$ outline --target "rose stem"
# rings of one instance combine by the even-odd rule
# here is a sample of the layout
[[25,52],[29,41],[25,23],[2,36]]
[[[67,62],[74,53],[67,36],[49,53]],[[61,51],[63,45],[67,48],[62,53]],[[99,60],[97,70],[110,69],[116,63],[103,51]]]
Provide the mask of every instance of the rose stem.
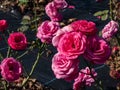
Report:
[[23,81],[22,86],[23,87],[27,82],[33,73],[36,66],[38,62],[40,57],[43,53],[44,52],[40,53],[40,55],[38,52],[37,58],[34,63],[32,67],[31,71],[25,80]]

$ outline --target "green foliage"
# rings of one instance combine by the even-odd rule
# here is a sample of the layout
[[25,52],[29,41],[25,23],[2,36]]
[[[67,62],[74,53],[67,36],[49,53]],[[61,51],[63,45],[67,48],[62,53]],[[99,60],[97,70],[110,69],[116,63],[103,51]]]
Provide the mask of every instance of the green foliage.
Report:
[[95,13],[94,12],[94,16],[100,16],[101,18],[101,20],[107,20],[108,18],[108,14],[109,10],[102,10],[104,11],[99,11]]
[[26,4],[30,1],[28,0],[20,0],[18,1],[22,4]]

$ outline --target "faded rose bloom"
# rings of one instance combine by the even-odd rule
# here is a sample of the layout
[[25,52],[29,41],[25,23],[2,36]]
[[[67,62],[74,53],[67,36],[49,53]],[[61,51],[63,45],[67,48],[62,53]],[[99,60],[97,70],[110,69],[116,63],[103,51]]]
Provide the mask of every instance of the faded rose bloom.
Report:
[[80,89],[86,85],[87,86],[92,86],[90,85],[96,81],[92,78],[91,73],[95,78],[97,75],[97,74],[93,68],[90,73],[90,70],[87,66],[85,69],[81,69],[78,76],[74,81],[75,81],[73,85],[73,89],[76,90],[82,90]]
[[69,5],[68,4],[65,0],[54,0],[54,2],[56,6],[56,8],[61,9],[65,8]]
[[0,20],[0,31],[3,32],[8,26],[8,24],[6,20]]
[[76,75],[78,74],[79,65],[78,67],[79,63],[79,60],[77,59],[71,60],[73,59],[67,59],[65,55],[63,54],[58,53],[56,54],[55,54],[52,60],[52,69],[57,79],[65,79],[66,81],[70,81],[74,79],[75,77],[76,79]]
[[86,50],[84,54],[83,55],[86,59],[96,64],[101,64],[105,63],[108,58],[109,58],[111,54],[111,50],[109,45],[108,45],[106,41],[103,41],[105,40],[97,36],[91,36],[93,37],[89,37],[88,40]]
[[111,72],[109,73],[112,78],[116,79],[120,79],[120,70],[113,70],[115,69],[109,71]]
[[75,22],[71,23],[72,28],[76,31],[79,31],[87,35],[91,35],[96,34],[97,31],[96,24],[93,22],[85,20],[80,20],[76,21],[73,21]]
[[74,31],[72,27],[70,25],[66,25],[68,26],[65,26],[57,31],[55,36],[53,37],[52,42],[53,46],[57,47],[60,39],[62,35],[69,32]]
[[111,21],[106,25],[105,26],[102,31],[102,37],[107,40],[108,40],[114,35],[115,35],[118,30],[119,24],[116,22],[112,20],[113,21]]
[[37,36],[40,40],[41,39],[42,42],[51,43],[52,41],[53,35],[54,37],[56,32],[60,27],[58,22],[48,21],[44,21],[38,28]]
[[69,58],[76,58],[80,55],[83,54],[86,49],[86,36],[84,35],[80,32],[67,32],[69,33],[64,33],[66,34],[62,35],[59,41],[57,49],[58,51],[59,52],[65,55]]
[[47,4],[45,8],[46,13],[50,18],[52,21],[58,21],[62,20],[62,15],[59,13],[57,8],[56,7],[55,3],[53,2],[51,2]]
[[14,81],[18,79],[22,73],[22,67],[20,63],[21,62],[19,62],[13,58],[11,56],[10,58],[6,58],[2,61],[0,66],[1,70],[1,74],[4,79],[10,82]]
[[27,46],[27,40],[25,35],[21,32],[13,32],[15,33],[11,33],[8,39],[8,43],[11,48],[15,50],[24,50]]

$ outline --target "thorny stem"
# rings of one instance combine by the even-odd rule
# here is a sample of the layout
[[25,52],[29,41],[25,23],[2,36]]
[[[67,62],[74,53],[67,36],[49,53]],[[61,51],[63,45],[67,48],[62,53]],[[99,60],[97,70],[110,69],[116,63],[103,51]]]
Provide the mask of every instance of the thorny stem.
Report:
[[112,0],[109,0],[110,8],[110,19],[113,20],[113,9],[112,4]]
[[23,81],[22,86],[23,87],[27,82],[33,73],[38,62],[40,57],[43,53],[42,51],[42,53],[38,53],[37,58],[34,63],[32,67],[31,71],[25,80]]
[[28,53],[28,51],[25,51],[25,52],[16,58],[17,59],[19,59]]
[[85,63],[86,63],[90,70],[90,74],[91,76],[95,81],[97,85],[100,90],[103,90],[103,86],[100,84],[99,83],[93,75],[91,70],[93,69],[91,67],[85,59],[84,58]]
[[[37,14],[35,6],[36,7],[35,3],[34,2],[34,6],[35,12],[34,10],[35,15],[35,19],[37,19]],[[37,29],[37,22],[35,22],[35,29]]]
[[9,57],[11,49],[12,48],[8,47],[7,55],[7,59]]

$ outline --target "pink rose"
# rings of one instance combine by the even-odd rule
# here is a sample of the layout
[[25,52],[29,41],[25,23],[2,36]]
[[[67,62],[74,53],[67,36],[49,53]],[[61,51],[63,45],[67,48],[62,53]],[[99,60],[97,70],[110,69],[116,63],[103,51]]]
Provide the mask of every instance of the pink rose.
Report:
[[118,23],[114,21],[110,21],[107,25],[106,24],[102,31],[102,37],[107,40],[108,40],[114,35],[115,35],[118,30],[119,24]]
[[57,47],[60,39],[62,35],[69,32],[74,31],[72,27],[70,25],[66,25],[68,26],[65,26],[57,31],[55,36],[53,37],[52,42],[53,46]]
[[51,2],[47,4],[45,8],[46,13],[50,18],[52,21],[61,21],[62,19],[62,15],[59,13],[57,8],[56,7],[55,3],[53,2]]
[[77,59],[71,60],[73,59],[67,59],[65,55],[63,54],[58,53],[56,54],[55,54],[52,60],[52,69],[57,79],[65,79],[66,81],[70,81],[74,79],[74,77],[75,79],[78,72],[79,66],[78,67],[79,63],[79,60]]
[[87,86],[91,86],[91,84],[95,81],[92,77],[91,74],[95,77],[97,76],[97,74],[93,68],[91,71],[91,72],[90,74],[90,70],[87,66],[85,69],[81,69],[78,76],[74,81],[75,81],[73,85],[73,89],[76,90],[82,90],[80,89],[86,85]]
[[0,20],[0,31],[3,32],[8,26],[8,24],[6,20]]
[[9,58],[5,58],[1,63],[1,67],[0,65],[1,70],[1,74],[4,79],[10,82],[11,82],[18,79],[22,73],[22,67],[20,63],[21,62],[19,62],[13,58],[11,57]]
[[105,63],[105,61],[109,58],[111,54],[111,50],[109,45],[101,38],[97,36],[91,36],[93,37],[89,37],[88,40],[86,50],[84,54],[83,55],[86,59],[96,64],[101,64]]
[[42,25],[38,27],[37,37],[40,39],[41,39],[42,42],[51,43],[52,41],[53,35],[54,37],[56,32],[60,27],[58,22],[49,21],[45,21],[41,24]]
[[15,50],[24,50],[27,46],[27,40],[25,35],[21,32],[13,32],[15,33],[11,33],[8,39],[8,43],[11,48]]
[[79,20],[77,21],[73,21],[75,22],[71,23],[71,25],[75,31],[80,31],[85,34],[87,35],[91,35],[96,34],[97,30],[96,25],[94,22],[89,21],[89,22],[86,20]]
[[83,54],[86,49],[86,36],[84,35],[80,32],[67,32],[69,33],[64,33],[66,34],[62,35],[59,41],[57,49],[58,51],[59,52],[65,55],[69,58],[76,58],[80,55]]
[[65,0],[54,0],[54,2],[56,6],[56,8],[61,9],[65,8],[69,5],[68,4]]

